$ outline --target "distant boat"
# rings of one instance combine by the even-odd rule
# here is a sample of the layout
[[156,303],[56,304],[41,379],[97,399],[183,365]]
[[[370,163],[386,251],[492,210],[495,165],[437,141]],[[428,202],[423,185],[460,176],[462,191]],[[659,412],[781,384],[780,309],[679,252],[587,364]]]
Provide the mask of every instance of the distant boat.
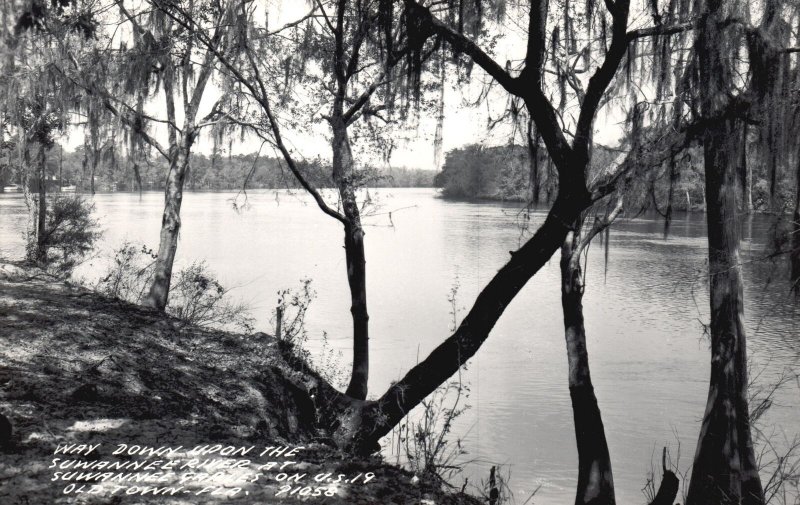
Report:
[[67,186],[62,186],[60,189],[60,190],[63,194],[64,192],[69,193],[74,193],[76,190],[76,186],[74,185],[69,185]]
[[17,185],[13,185],[9,186],[4,186],[3,188],[4,192],[17,192],[21,191],[21,187]]

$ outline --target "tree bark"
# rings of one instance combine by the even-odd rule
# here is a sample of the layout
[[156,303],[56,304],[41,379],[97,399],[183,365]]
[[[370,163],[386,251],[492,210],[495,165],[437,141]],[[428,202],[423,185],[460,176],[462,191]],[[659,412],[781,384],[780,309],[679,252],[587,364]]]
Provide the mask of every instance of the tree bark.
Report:
[[539,142],[539,133],[534,131],[535,127],[533,119],[529,117],[527,132],[527,137],[530,168],[530,172],[529,176],[531,185],[531,200],[534,206],[539,204],[541,189],[540,175],[538,154]]
[[792,291],[800,297],[800,153],[798,153],[797,166],[795,204],[792,221],[791,230],[791,242],[790,261],[791,269],[790,278]]
[[576,441],[579,458],[579,473],[575,501],[575,505],[615,505],[615,498],[612,468],[600,410],[594,391],[590,375],[582,302],[584,287],[580,258],[582,249],[580,232],[582,221],[580,219],[575,231],[568,234],[561,248],[562,301],[569,372],[569,387],[572,404]]
[[338,110],[334,114],[331,122],[333,133],[333,178],[340,195],[344,215],[346,219],[344,244],[346,259],[347,275],[351,298],[351,313],[353,324],[353,361],[351,377],[346,393],[350,397],[361,400],[366,399],[368,388],[369,366],[369,317],[367,309],[366,266],[364,243],[364,233],[353,182],[354,161],[352,155],[346,124]]
[[709,257],[711,368],[708,400],[697,446],[686,505],[730,504],[763,505],[764,499],[751,437],[747,392],[748,385],[745,330],[743,321],[744,307],[740,260],[736,195],[738,138],[741,139],[736,118],[728,117],[708,128],[704,136],[704,145]]
[[47,252],[46,243],[46,212],[47,208],[46,203],[46,149],[44,145],[40,144],[37,158],[38,172],[38,201],[37,220],[36,237],[37,237],[35,258],[37,262],[42,263],[46,261]]
[[164,311],[168,302],[168,298],[171,282],[171,278],[181,224],[180,214],[183,192],[183,182],[189,162],[189,146],[172,157],[166,183],[165,194],[165,204],[162,219],[158,254],[155,263],[152,283],[144,304],[160,311]]
[[696,46],[699,75],[699,111],[703,118],[720,118],[708,123],[702,137],[704,156],[705,186],[704,190],[708,234],[711,361],[709,393],[694,460],[686,505],[764,505],[764,494],[760,480],[751,436],[747,393],[748,383],[743,288],[739,246],[737,190],[741,167],[742,122],[733,111],[720,114],[729,107],[731,85],[729,55],[720,53],[731,36],[720,21],[726,17],[725,0],[709,0],[697,31]]
[[[184,182],[189,169],[192,147],[198,133],[195,123],[201,99],[214,67],[212,63],[223,42],[223,35],[229,25],[226,18],[221,22],[210,39],[202,63],[196,63],[190,58],[182,58],[180,66],[171,60],[170,50],[175,41],[171,40],[162,40],[158,43],[167,50],[158,56],[164,69],[163,76],[163,85],[168,125],[169,149],[169,171],[166,178],[165,197],[165,205],[160,236],[159,252],[156,261],[153,280],[144,304],[155,308],[160,311],[164,311],[168,302],[172,271],[181,224],[180,215]],[[179,139],[176,116],[175,96],[178,89],[183,103],[183,127]],[[125,9],[121,2],[117,2],[120,10],[143,36],[155,40],[153,34],[143,29]],[[192,54],[194,39],[190,37],[185,48],[186,54]],[[194,88],[190,90],[191,76],[196,73]],[[176,85],[176,73],[180,80],[180,86]]]

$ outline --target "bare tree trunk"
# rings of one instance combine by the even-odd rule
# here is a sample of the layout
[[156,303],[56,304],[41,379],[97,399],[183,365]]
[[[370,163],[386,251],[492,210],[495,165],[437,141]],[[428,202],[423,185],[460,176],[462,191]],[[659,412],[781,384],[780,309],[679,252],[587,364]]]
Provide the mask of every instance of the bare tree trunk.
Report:
[[796,160],[797,165],[795,204],[792,221],[791,232],[791,248],[790,255],[791,275],[790,273],[791,288],[796,295],[800,295],[800,151]]
[[46,261],[46,208],[46,149],[44,145],[40,143],[37,162],[38,168],[38,201],[37,220],[36,237],[37,237],[35,258],[37,262],[42,263]]
[[534,131],[535,127],[533,119],[529,117],[527,132],[527,137],[530,168],[529,179],[530,177],[532,203],[538,206],[541,192],[539,168],[538,150],[539,146],[539,133]]
[[742,181],[742,191],[743,199],[742,206],[747,214],[753,214],[752,188],[752,168],[747,158],[748,152],[747,148],[748,134],[748,129],[747,125],[742,125],[742,137],[740,165],[739,167]]
[[60,145],[59,160],[59,178],[58,176],[59,191],[60,193],[63,186],[63,147],[64,146]]
[[345,247],[347,274],[351,297],[351,312],[353,323],[353,363],[351,377],[346,393],[350,397],[361,400],[366,398],[368,387],[369,365],[369,341],[366,284],[366,266],[364,246],[364,233],[353,183],[353,175],[354,163],[345,123],[341,116],[335,113],[332,120],[333,138],[333,178],[337,186],[342,203],[343,212],[347,222],[345,226]]
[[747,393],[748,380],[747,375],[746,340],[743,318],[744,308],[740,261],[736,194],[738,133],[736,118],[727,117],[708,129],[704,136],[705,171],[709,252],[711,367],[709,394],[694,461],[686,505],[730,504],[763,505],[764,499],[751,437]]
[[748,383],[743,287],[739,247],[737,188],[740,177],[743,126],[735,113],[728,110],[730,86],[726,55],[720,54],[731,36],[719,21],[727,16],[725,0],[708,0],[697,31],[696,46],[700,78],[699,109],[703,118],[720,117],[707,125],[703,135],[706,213],[709,256],[709,283],[711,362],[709,393],[694,460],[686,505],[764,505],[764,495],[758,472],[751,434],[747,393]]
[[581,254],[581,219],[575,231],[568,234],[561,249],[562,301],[569,372],[569,387],[573,411],[574,424],[579,460],[579,473],[575,501],[575,505],[615,505],[615,496],[611,463],[601,415],[591,380],[586,342],[582,301],[584,285],[580,262]]
[[147,296],[144,301],[145,305],[164,311],[167,305],[173,267],[181,224],[180,214],[183,192],[183,183],[189,159],[185,149],[179,153],[175,153],[171,161],[165,189],[165,203],[161,227],[158,255],[154,267],[153,280]]
[[665,213],[664,236],[665,240],[668,237],[672,219],[673,209],[673,204],[675,187],[678,181],[679,176],[679,172],[675,158],[671,156],[669,161],[670,175],[666,209]]
[[[178,147],[178,136],[175,126],[168,127],[169,141],[169,169],[166,180],[165,191],[165,204],[162,219],[159,248],[154,268],[152,284],[144,301],[145,305],[164,311],[168,302],[169,291],[171,283],[171,277],[181,223],[180,218],[180,209],[182,202],[182,193],[186,167],[188,163],[192,140],[191,123],[192,118],[186,116],[184,123],[182,145]],[[172,62],[167,62],[163,85],[166,101],[168,121],[174,126],[176,119],[174,97],[175,90],[174,83],[174,68],[169,66]]]
[[135,153],[133,161],[133,170],[135,186],[138,190],[140,201],[142,198],[142,182],[140,170],[138,154],[137,156]]

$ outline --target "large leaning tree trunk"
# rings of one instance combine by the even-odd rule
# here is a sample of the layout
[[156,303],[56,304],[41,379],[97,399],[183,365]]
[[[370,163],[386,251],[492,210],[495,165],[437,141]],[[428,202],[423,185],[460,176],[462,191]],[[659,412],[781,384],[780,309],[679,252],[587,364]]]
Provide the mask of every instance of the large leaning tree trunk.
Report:
[[579,217],[574,230],[568,234],[561,248],[561,278],[562,302],[568,363],[568,381],[573,413],[574,425],[579,461],[579,470],[575,501],[575,505],[614,505],[615,499],[612,466],[601,414],[591,379],[586,340],[582,300],[585,286],[580,258],[592,239],[610,225],[622,209],[622,198],[618,196],[615,205],[602,218],[598,217],[584,236],[581,232],[584,220]]
[[[435,18],[427,8],[412,0],[405,0],[406,18],[412,21],[418,33],[440,37],[455,50],[473,60],[511,94],[522,98],[535,123],[559,176],[558,194],[543,224],[521,248],[511,254],[511,258],[483,289],[456,331],[375,401],[364,402],[352,401],[336,408],[333,437],[337,444],[359,452],[369,452],[377,449],[379,439],[385,435],[428,395],[455,373],[476,353],[506,308],[531,277],[540,270],[562,245],[574,223],[598,195],[587,189],[585,172],[589,164],[593,122],[603,96],[627,51],[628,42],[646,32],[627,33],[629,2],[624,0],[604,4],[612,16],[611,42],[605,51],[603,62],[595,71],[581,97],[581,105],[572,145],[568,143],[559,124],[556,111],[543,91],[542,76],[546,36],[547,2],[534,2],[529,11],[528,50],[523,68],[515,78],[464,35]],[[600,185],[606,190],[613,190],[614,183]]]
[[751,437],[747,392],[748,383],[742,271],[739,252],[738,209],[736,198],[739,173],[742,125],[734,110],[724,114],[728,105],[729,69],[722,53],[728,35],[722,32],[723,0],[708,0],[707,14],[699,25],[696,46],[700,77],[699,91],[700,111],[704,118],[718,117],[716,121],[709,121],[702,138],[704,153],[706,210],[708,228],[711,361],[709,393],[694,460],[686,505],[730,504],[763,505],[764,498]]

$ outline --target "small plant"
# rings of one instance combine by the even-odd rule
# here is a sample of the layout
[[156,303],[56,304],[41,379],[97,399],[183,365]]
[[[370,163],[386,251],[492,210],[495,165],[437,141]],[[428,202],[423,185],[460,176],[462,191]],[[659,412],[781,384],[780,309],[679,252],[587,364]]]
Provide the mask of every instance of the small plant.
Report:
[[[224,288],[204,262],[195,262],[174,275],[167,312],[189,324],[213,328],[228,329],[232,328],[250,334],[253,330],[253,319],[248,313],[246,305],[229,302],[229,289]],[[146,294],[152,279],[156,254],[149,248],[126,242],[115,251],[113,261],[108,273],[99,280],[94,289],[105,295],[137,304],[141,302]]]
[[95,207],[92,203],[80,197],[72,196],[56,196],[47,210],[44,236],[38,238],[34,235],[29,235],[26,244],[26,254],[28,258],[33,259],[38,257],[40,248],[43,252],[43,256],[38,259],[53,273],[68,276],[92,249],[95,243],[101,236],[98,223],[93,217]]
[[393,438],[398,457],[403,457],[409,469],[422,479],[429,479],[449,486],[452,478],[462,470],[464,463],[459,459],[467,453],[460,438],[452,440],[451,436],[454,423],[470,406],[463,404],[463,400],[469,396],[469,387],[462,382],[458,380],[449,382],[439,387],[420,404],[421,408],[419,416],[406,417],[405,421],[396,427]]
[[252,333],[253,329],[253,318],[249,316],[247,307],[243,304],[229,302],[227,296],[230,290],[225,289],[203,261],[193,263],[187,267],[180,270],[172,285],[170,292],[170,300],[166,311],[187,323],[205,327],[220,328],[233,327],[247,334]]
[[[488,480],[482,480],[480,485],[476,486],[476,493],[483,501],[489,505],[500,505],[514,503],[514,496],[508,483],[509,483],[511,476],[510,468],[505,467],[505,473],[503,473],[503,466],[500,467],[493,465],[490,469]],[[542,486],[538,485],[528,497],[522,505],[528,505]]]
[[126,241],[114,253],[113,262],[107,274],[100,279],[95,286],[95,290],[107,296],[128,301],[132,303],[140,303],[144,296],[153,274],[153,268],[156,255],[144,245],[140,247]]
[[[393,430],[392,444],[399,463],[403,460],[417,476],[439,482],[448,486],[455,475],[461,472],[465,463],[460,458],[467,453],[460,438],[451,439],[454,422],[471,406],[464,403],[470,393],[469,385],[463,383],[460,368],[456,380],[444,383],[420,403],[419,414],[411,414]],[[459,310],[457,300],[460,284],[457,276],[446,298],[450,306],[451,330],[456,331]]]
[[329,343],[327,333],[323,332],[321,347],[318,353],[319,359],[314,359],[308,348],[308,337],[305,327],[305,319],[311,303],[316,296],[316,292],[311,288],[311,279],[301,279],[300,289],[285,289],[278,291],[277,305],[272,320],[275,335],[283,352],[297,359],[305,365],[309,365],[323,379],[330,384],[341,389],[346,387],[348,378],[344,369],[341,365],[342,353],[332,348]]

